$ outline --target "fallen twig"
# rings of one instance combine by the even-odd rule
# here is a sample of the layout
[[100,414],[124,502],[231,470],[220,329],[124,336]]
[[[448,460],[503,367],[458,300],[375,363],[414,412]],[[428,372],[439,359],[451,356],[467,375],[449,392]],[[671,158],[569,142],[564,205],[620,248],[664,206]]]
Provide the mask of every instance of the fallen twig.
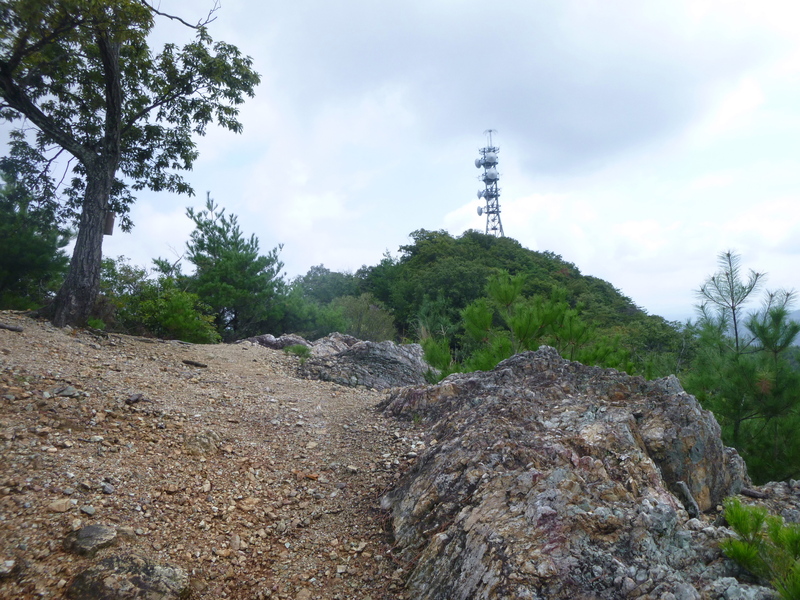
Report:
[[753,489],[747,488],[743,488],[740,492],[740,494],[749,497],[759,499],[764,499],[769,498],[769,494]]
[[197,361],[185,359],[182,362],[187,365],[192,366],[194,366],[200,368],[207,368],[208,365],[205,364]]

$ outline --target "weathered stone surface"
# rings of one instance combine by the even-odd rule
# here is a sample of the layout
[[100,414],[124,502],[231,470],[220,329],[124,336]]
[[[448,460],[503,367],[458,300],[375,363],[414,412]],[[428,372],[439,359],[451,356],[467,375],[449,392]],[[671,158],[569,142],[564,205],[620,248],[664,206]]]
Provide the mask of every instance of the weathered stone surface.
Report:
[[360,341],[355,337],[348,335],[335,332],[327,336],[313,342],[311,349],[311,356],[316,357],[324,357],[338,354],[348,349]]
[[425,383],[425,374],[431,367],[424,361],[422,347],[418,344],[397,344],[391,341],[376,342],[358,341],[342,351],[335,354],[315,356],[312,349],[312,357],[299,366],[299,374],[303,377],[328,381],[350,386],[362,385],[379,390],[402,386],[419,385]]
[[708,510],[748,482],[742,461],[735,452],[722,446],[716,421],[672,378],[649,382],[612,371],[564,361],[551,347],[507,359],[491,372],[450,376],[437,386],[396,390],[383,405],[386,414],[432,422],[431,433],[438,442],[422,454],[415,466],[383,500],[383,507],[392,510],[394,537],[408,559],[419,556],[408,582],[411,597],[419,600],[483,598],[711,598],[706,589],[717,579],[731,575],[730,563],[722,558],[715,542],[728,531],[710,527],[697,531],[684,526],[690,516],[671,490],[687,489],[701,510]]
[[157,600],[169,600],[183,598],[189,596],[189,579],[187,573],[179,567],[156,563],[144,557],[136,555],[111,556],[77,575],[67,589],[66,597],[77,600],[132,600],[136,599]]
[[189,436],[184,442],[184,452],[189,455],[202,456],[215,454],[218,450],[218,445],[222,439],[219,434],[212,430],[207,430]]
[[117,535],[116,529],[112,527],[101,525],[89,525],[68,534],[64,540],[64,546],[65,550],[74,552],[81,555],[92,556],[100,549],[109,546],[115,542]]
[[236,343],[249,342],[273,349],[282,349],[294,345],[302,345],[310,347],[311,343],[306,340],[301,336],[294,334],[285,334],[277,338],[270,334],[266,334],[249,338]]

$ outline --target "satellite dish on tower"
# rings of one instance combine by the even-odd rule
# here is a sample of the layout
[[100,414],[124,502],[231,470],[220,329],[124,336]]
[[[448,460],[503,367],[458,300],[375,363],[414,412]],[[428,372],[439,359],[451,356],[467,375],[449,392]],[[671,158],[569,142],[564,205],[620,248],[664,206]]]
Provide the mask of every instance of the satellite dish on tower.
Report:
[[478,216],[482,216],[483,212],[483,207],[479,206],[477,209],[477,212]]

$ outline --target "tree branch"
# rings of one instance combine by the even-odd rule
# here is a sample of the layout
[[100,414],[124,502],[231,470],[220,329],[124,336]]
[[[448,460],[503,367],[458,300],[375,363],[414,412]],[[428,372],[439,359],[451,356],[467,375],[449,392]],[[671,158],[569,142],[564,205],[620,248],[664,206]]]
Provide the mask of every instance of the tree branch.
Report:
[[205,19],[194,25],[177,16],[162,12],[157,9],[150,3],[145,0],[140,0],[141,4],[146,7],[155,14],[161,16],[177,21],[190,28],[195,29],[200,29],[212,22],[216,20],[217,16],[211,16],[220,9],[220,0],[215,0],[214,4]]
[[7,64],[0,63],[0,94],[11,108],[28,118],[38,128],[53,141],[76,157],[85,164],[90,164],[95,156],[92,152],[61,128],[30,99],[22,88],[15,83],[11,74],[7,69]]

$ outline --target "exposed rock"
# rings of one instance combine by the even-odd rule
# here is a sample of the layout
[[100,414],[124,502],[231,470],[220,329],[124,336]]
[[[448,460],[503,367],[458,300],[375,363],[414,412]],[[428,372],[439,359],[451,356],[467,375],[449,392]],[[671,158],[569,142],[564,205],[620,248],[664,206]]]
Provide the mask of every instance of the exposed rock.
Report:
[[69,533],[64,540],[64,546],[65,550],[74,552],[81,555],[90,556],[94,555],[98,550],[113,544],[117,536],[117,532],[115,528],[102,525],[89,525]]
[[189,591],[189,579],[187,573],[179,567],[159,564],[141,556],[132,555],[110,557],[101,561],[96,565],[78,574],[68,588],[66,594],[68,598],[84,600],[132,600],[136,599],[157,600],[170,600],[188,597]]
[[351,347],[360,341],[359,339],[349,335],[334,332],[313,342],[311,350],[311,355],[315,357],[322,357],[334,355],[344,351]]
[[421,455],[416,465],[383,500],[383,506],[392,510],[394,537],[406,558],[419,557],[407,583],[411,596],[417,600],[483,598],[701,598],[716,579],[731,575],[730,562],[722,558],[715,539],[725,535],[711,526],[698,532],[684,526],[690,516],[672,492],[683,489],[702,511],[716,506],[725,496],[737,493],[748,480],[740,456],[722,445],[718,423],[672,378],[649,382],[620,373],[564,361],[553,348],[543,348],[504,360],[493,372],[452,375],[436,386],[396,390],[384,404],[386,414],[433,422],[431,433],[438,442]]
[[61,498],[63,499],[58,499],[48,504],[48,509],[54,512],[65,512],[71,509],[75,506],[75,503],[71,500],[67,498]]
[[327,342],[317,341],[314,346],[322,348],[316,355],[312,348],[312,357],[300,365],[299,374],[303,377],[325,381],[331,381],[342,385],[353,386],[361,385],[380,390],[403,386],[419,385],[425,383],[425,374],[432,368],[424,361],[422,347],[418,344],[407,344],[399,345],[391,341],[376,342],[364,341],[357,341],[336,354],[329,354],[330,350],[350,341],[349,337],[337,333],[338,337]]
[[242,340],[236,343],[249,342],[273,349],[282,349],[294,345],[301,345],[309,347],[312,344],[300,336],[295,334],[285,334],[277,338],[270,334],[266,334]]
[[11,559],[0,561],[0,579],[10,576],[14,571],[16,567],[16,560]]
[[184,441],[184,452],[189,455],[202,456],[215,454],[218,450],[218,445],[222,439],[219,434],[212,430],[208,430],[191,435]]

